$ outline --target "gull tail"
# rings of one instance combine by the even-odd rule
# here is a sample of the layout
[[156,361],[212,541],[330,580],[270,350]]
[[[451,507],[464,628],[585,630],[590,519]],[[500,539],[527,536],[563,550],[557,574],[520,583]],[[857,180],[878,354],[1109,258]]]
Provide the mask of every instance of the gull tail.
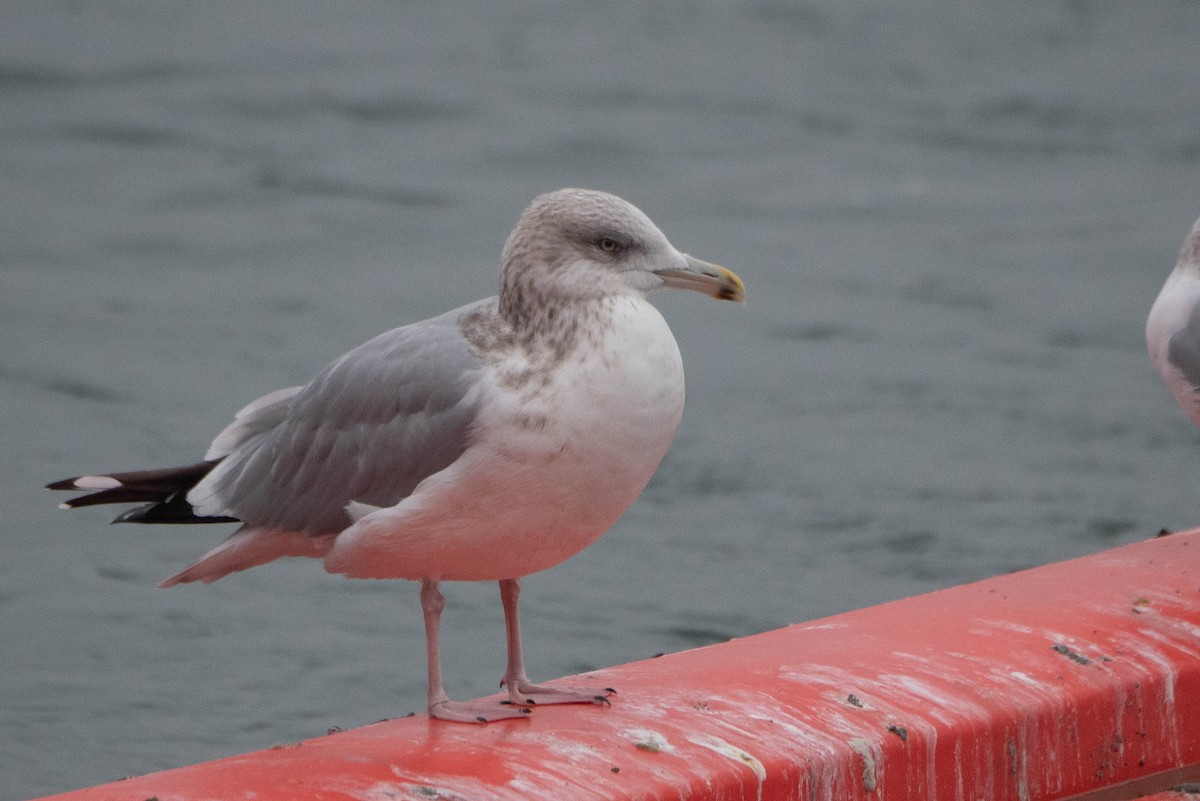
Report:
[[186,499],[187,493],[221,461],[213,460],[178,467],[83,476],[66,479],[46,485],[50,490],[84,490],[89,492],[60,504],[60,508],[68,509],[96,505],[122,503],[140,503],[144,504],[119,514],[112,522],[159,523],[183,524],[237,522],[236,518],[221,516],[197,516]]
[[211,583],[231,573],[248,569],[286,556],[321,558],[329,551],[335,535],[313,536],[303,532],[285,532],[259,527],[243,526],[226,540],[184,570],[161,582],[158,586],[164,588],[197,581]]

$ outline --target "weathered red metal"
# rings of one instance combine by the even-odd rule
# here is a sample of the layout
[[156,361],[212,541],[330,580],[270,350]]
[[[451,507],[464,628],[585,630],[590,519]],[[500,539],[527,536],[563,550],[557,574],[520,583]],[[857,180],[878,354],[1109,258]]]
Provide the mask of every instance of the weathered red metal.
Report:
[[586,682],[619,688],[612,707],[544,707],[522,720],[475,726],[412,717],[53,797],[59,801],[183,801],[205,799],[328,801],[392,799],[863,799],[1029,801],[1060,799],[1126,786],[1130,798],[1189,780],[1200,763],[1200,534],[1197,530],[682,653],[597,671]]

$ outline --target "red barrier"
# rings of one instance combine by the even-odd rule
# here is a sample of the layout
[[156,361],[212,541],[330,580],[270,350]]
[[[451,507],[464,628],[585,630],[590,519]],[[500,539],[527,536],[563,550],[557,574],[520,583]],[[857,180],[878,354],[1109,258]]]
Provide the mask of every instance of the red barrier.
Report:
[[58,801],[196,801],[214,799],[317,801],[382,801],[386,799],[744,799],[1024,801],[1059,799],[1185,798],[1167,789],[1200,781],[1200,536],[1197,530],[716,645],[594,672],[586,683],[619,688],[611,708],[573,706],[539,708],[527,719],[476,726],[412,717],[52,797]]

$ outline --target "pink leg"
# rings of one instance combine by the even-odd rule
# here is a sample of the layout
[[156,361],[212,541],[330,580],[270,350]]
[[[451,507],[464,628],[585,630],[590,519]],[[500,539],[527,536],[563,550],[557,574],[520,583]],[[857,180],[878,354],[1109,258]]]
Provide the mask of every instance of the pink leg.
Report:
[[586,703],[609,705],[608,696],[616,692],[611,688],[593,688],[571,687],[557,688],[532,684],[527,677],[523,661],[518,606],[520,589],[520,578],[500,580],[500,592],[505,616],[508,651],[507,669],[501,685],[508,688],[510,704],[520,707],[557,704]]
[[437,580],[422,580],[420,595],[426,631],[428,668],[428,712],[431,718],[453,721],[475,723],[522,717],[528,714],[528,709],[502,705],[496,701],[479,700],[464,702],[451,702],[445,692],[442,682],[440,658],[440,617],[445,605],[445,600],[439,590]]

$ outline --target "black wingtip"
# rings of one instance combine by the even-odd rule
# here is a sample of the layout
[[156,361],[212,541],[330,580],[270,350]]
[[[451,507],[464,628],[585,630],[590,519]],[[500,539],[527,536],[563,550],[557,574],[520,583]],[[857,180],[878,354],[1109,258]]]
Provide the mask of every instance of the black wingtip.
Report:
[[115,524],[137,522],[141,522],[141,518],[145,517],[147,512],[155,506],[155,502],[139,506],[126,510],[110,521],[110,524]]
[[72,498],[60,505],[65,508],[71,509],[104,504],[141,502],[157,500],[160,496],[155,492],[131,489],[123,487],[117,487],[112,489],[96,491],[88,494]]
[[84,475],[57,481],[45,485],[48,490],[83,490],[85,494],[74,497],[61,504],[60,508],[71,509],[103,504],[130,503],[143,504],[117,516],[113,523],[211,523],[238,522],[232,517],[197,517],[185,496],[220,460],[212,460],[171,468]]
[[164,501],[154,501],[125,511],[112,520],[112,524],[123,523],[156,524],[208,524],[242,522],[237,518],[226,516],[211,516],[203,517],[195,515],[192,507],[182,495],[176,495]]

